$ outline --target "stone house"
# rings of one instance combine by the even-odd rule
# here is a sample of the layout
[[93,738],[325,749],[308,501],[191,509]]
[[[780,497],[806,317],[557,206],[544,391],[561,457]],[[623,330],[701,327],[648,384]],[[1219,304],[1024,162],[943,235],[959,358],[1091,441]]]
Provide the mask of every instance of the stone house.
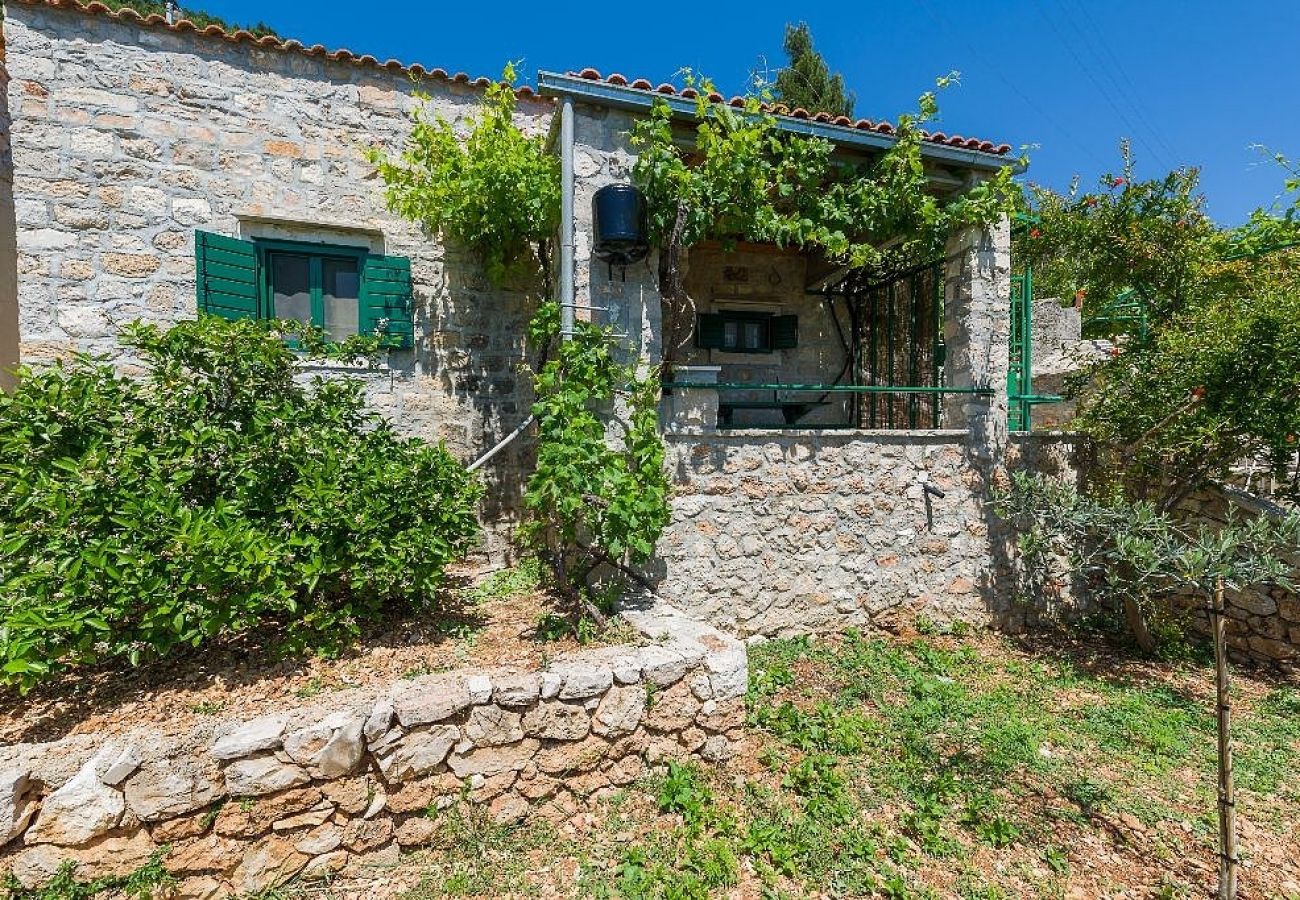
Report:
[[[461,459],[475,459],[528,416],[525,331],[530,299],[490,285],[474,258],[386,211],[367,149],[402,147],[419,90],[429,95],[432,110],[457,123],[472,113],[488,80],[266,37],[60,0],[10,0],[5,12],[0,197],[0,366],[41,365],[75,350],[104,354],[130,367],[116,335],[126,321],[174,322],[204,309],[227,316],[300,316],[339,334],[384,329],[396,344],[379,370],[345,372],[365,380],[371,405],[408,433],[445,442]],[[988,483],[1008,457],[1064,457],[1006,434],[1010,230],[1005,222],[953,236],[944,258],[888,284],[869,284],[816,256],[758,246],[696,248],[687,283],[700,308],[694,337],[665,392],[663,420],[676,487],[675,516],[654,569],[664,595],[739,633],[772,633],[909,615],[985,620],[996,610],[1005,572],[984,500]],[[619,270],[595,258],[591,202],[597,188],[631,179],[629,128],[660,97],[687,121],[695,105],[693,92],[587,70],[538,74],[535,87],[519,88],[518,121],[531,133],[549,135],[572,180],[572,245],[570,309],[613,327],[647,365],[660,359],[662,315],[654,258]],[[931,191],[955,193],[1013,162],[1007,145],[933,132],[923,144]],[[502,552],[519,504],[529,445],[514,442],[486,467],[490,549]],[[866,159],[895,140],[890,124],[795,112],[779,120],[790,131],[826,137],[846,156]]]

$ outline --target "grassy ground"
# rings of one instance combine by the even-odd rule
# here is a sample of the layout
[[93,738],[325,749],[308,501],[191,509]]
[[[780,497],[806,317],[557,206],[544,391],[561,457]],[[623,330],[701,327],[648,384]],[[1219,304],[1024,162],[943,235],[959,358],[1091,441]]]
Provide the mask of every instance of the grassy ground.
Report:
[[[723,771],[679,767],[606,798],[567,822],[513,829],[492,826],[467,809],[443,813],[439,844],[365,884],[338,882],[322,890],[335,896],[405,894],[407,900],[441,897],[561,896],[679,900],[714,897],[1056,898],[1209,896],[1215,880],[1214,755],[1209,669],[1202,660],[1156,663],[1133,660],[1097,639],[1027,646],[999,636],[930,635],[906,638],[854,636],[824,642],[778,641],[755,648],[751,656],[750,715],[753,735],[743,754]],[[1300,690],[1263,678],[1239,677],[1237,736],[1241,824],[1246,861],[1241,897],[1300,898]]]

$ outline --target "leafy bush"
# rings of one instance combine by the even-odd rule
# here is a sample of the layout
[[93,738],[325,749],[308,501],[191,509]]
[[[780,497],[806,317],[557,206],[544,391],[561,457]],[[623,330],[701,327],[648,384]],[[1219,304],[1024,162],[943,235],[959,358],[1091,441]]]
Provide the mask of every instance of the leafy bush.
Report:
[[381,418],[364,410],[362,385],[356,380],[300,380],[295,355],[266,325],[205,317],[165,330],[136,323],[123,336],[144,363],[143,377],[122,377],[103,363],[84,357],[42,371],[24,371],[16,391],[0,400],[0,680],[26,687],[69,666],[118,659],[133,663],[224,635],[275,626],[283,646],[326,645],[345,637],[389,602],[431,603],[446,564],[467,552],[476,536],[475,505],[482,488],[444,448],[397,436]]

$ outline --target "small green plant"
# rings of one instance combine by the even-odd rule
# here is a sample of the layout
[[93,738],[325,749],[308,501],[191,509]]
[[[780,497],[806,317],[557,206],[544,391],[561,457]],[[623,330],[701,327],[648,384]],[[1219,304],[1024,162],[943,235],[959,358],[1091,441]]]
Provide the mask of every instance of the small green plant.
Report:
[[90,900],[101,895],[125,896],[134,900],[151,900],[155,897],[164,896],[169,888],[176,883],[162,863],[171,847],[161,847],[143,865],[125,876],[106,876],[83,882],[76,880],[77,862],[69,860],[62,863],[51,878],[39,889],[25,889],[10,872],[5,873],[3,887],[6,900]]
[[541,581],[540,562],[536,557],[528,557],[517,564],[493,573],[467,592],[467,600],[476,605],[493,600],[506,599],[522,594],[530,593],[537,590]]
[[220,713],[226,707],[226,701],[211,700],[209,701],[202,701],[195,703],[190,706],[190,710],[197,715],[208,716]]
[[699,771],[693,766],[680,764],[669,760],[667,773],[658,791],[657,801],[661,810],[681,815],[688,824],[697,824],[701,822],[712,801],[712,795],[708,787],[701,782]]
[[305,685],[295,690],[292,694],[299,699],[308,699],[319,695],[324,689],[324,685],[322,679],[318,676],[312,676]]

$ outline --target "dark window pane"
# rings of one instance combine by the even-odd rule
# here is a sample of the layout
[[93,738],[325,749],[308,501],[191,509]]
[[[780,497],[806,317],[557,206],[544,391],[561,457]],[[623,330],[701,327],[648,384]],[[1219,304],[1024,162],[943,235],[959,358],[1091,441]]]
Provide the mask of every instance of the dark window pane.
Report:
[[271,283],[273,295],[273,314],[275,318],[295,320],[307,323],[311,323],[310,294],[310,273],[309,258],[305,256],[278,253],[271,256]]
[[340,341],[357,334],[359,329],[359,276],[357,259],[330,259],[322,261],[324,328],[333,340]]
[[724,322],[724,332],[723,347],[726,349],[737,349],[740,345],[739,323],[734,320],[729,320]]
[[744,332],[744,339],[743,348],[749,350],[758,350],[765,349],[766,342],[764,338],[766,323],[753,321],[743,322]]

